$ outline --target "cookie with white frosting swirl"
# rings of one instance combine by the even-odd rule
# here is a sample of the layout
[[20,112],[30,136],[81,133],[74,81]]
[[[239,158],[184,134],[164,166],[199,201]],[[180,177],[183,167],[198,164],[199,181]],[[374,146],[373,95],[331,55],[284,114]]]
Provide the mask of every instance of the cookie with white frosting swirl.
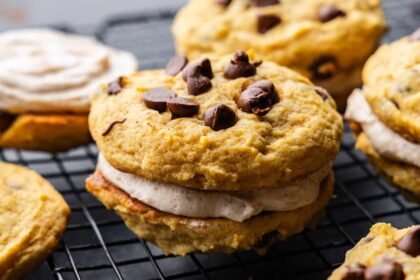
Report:
[[[89,111],[89,100],[90,96],[100,84],[107,83],[122,75],[135,71],[137,67],[137,60],[132,54],[110,48],[89,37],[64,33],[48,29],[24,29],[10,31],[0,34],[0,111],[17,116],[14,122],[10,123],[0,131],[0,146],[53,151],[65,150],[71,147],[85,143],[90,140],[87,125],[87,115]],[[52,131],[46,140],[44,133],[46,126]]]

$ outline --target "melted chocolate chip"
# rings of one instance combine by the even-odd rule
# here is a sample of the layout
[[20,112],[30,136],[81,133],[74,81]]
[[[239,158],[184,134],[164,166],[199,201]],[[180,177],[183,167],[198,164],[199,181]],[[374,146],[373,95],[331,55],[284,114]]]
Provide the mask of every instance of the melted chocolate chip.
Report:
[[280,4],[280,1],[278,0],[251,0],[251,4],[258,7],[263,7],[275,5]]
[[190,117],[194,115],[198,112],[199,108],[199,103],[191,99],[182,97],[170,97],[167,102],[169,110],[170,110],[174,118],[186,117]]
[[337,65],[336,60],[333,56],[327,55],[319,58],[311,65],[309,69],[312,73],[314,78],[317,79],[322,80],[331,78],[336,72],[337,70]]
[[204,121],[205,125],[210,127],[214,130],[216,131],[229,128],[230,127],[234,126],[237,120],[236,112],[226,105],[222,104],[219,104],[207,110],[204,114]]
[[126,122],[126,119],[122,119],[124,120],[116,121],[112,122],[109,126],[102,134],[102,136],[104,136],[108,135],[116,124],[122,124]]
[[224,77],[227,79],[236,79],[242,77],[247,77],[254,76],[256,73],[256,67],[255,65],[250,63],[249,61],[249,57],[248,56],[244,51],[240,50],[235,53],[233,58],[227,66],[224,72]]
[[261,14],[257,16],[257,30],[260,34],[264,34],[282,22],[280,17],[276,15],[271,15]]
[[420,256],[420,225],[416,226],[409,231],[398,243],[397,248],[400,250],[413,257],[417,257]]
[[121,92],[121,91],[123,87],[123,78],[121,77],[118,78],[108,84],[108,95],[116,95]]
[[368,268],[365,272],[365,280],[402,280],[405,278],[401,264],[391,260],[385,260],[385,261],[372,267]]
[[143,98],[145,105],[149,108],[160,112],[164,112],[166,110],[167,106],[167,100],[171,97],[173,97],[177,95],[173,92],[162,88],[157,88],[144,93]]
[[267,81],[259,81],[249,86],[246,90],[242,92],[238,100],[237,104],[240,109],[245,112],[249,113],[253,113],[259,116],[262,116],[266,114],[270,111],[272,106],[279,101],[278,94],[274,86],[271,82]]
[[230,4],[232,0],[216,0],[216,2],[220,5],[225,6],[223,7],[228,7]]
[[329,99],[329,95],[327,91],[324,88],[320,87],[315,87],[315,91],[323,100],[324,101],[328,100]]
[[210,90],[212,86],[211,79],[213,78],[213,74],[210,59],[202,59],[198,61],[193,63],[192,63],[186,67],[183,71],[182,75],[183,79],[187,82],[188,92],[193,95],[198,95],[206,92]]
[[418,28],[415,32],[414,31],[410,37],[411,41],[420,41],[420,28]]
[[261,80],[254,83],[249,86],[251,88],[259,88],[265,91],[270,93],[272,98],[273,104],[274,104],[280,101],[279,96],[275,87],[273,83],[267,80]]
[[342,280],[365,280],[364,275],[366,268],[367,267],[362,264],[357,263],[357,264],[348,265],[342,278]]
[[342,17],[346,15],[347,14],[336,6],[332,4],[324,4],[319,8],[318,15],[319,21],[324,23],[332,20],[338,17]]
[[16,116],[14,115],[12,115],[2,111],[0,111],[0,132],[3,132],[7,130],[12,124],[16,118]]
[[188,63],[188,59],[184,56],[177,55],[173,57],[172,57],[166,66],[165,71],[166,74],[170,76],[175,76],[183,70]]

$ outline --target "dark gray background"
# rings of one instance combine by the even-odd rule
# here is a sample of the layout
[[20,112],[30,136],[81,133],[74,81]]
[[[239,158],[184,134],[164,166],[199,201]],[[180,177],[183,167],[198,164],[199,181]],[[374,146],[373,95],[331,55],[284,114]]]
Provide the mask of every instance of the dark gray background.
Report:
[[165,9],[165,8],[172,9],[182,6],[188,0],[65,0],[0,0],[0,31],[18,27],[23,27],[37,25],[47,25],[66,24],[71,23],[80,27],[87,26],[91,27],[111,16],[134,13]]

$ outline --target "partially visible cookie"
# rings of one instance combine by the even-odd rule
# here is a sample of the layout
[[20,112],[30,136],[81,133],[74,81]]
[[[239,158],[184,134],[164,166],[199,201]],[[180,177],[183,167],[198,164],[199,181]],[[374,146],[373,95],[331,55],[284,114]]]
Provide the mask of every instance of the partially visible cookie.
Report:
[[257,58],[272,61],[293,69],[308,77],[315,83],[327,89],[332,95],[338,104],[338,108],[343,109],[348,95],[353,89],[361,84],[361,72],[364,63],[376,48],[380,38],[386,29],[386,25],[381,6],[380,0],[349,0],[345,1],[335,0],[280,0],[267,1],[245,0],[220,1],[215,0],[192,0],[178,13],[173,26],[173,32],[178,53],[193,59],[212,53],[219,55],[230,53],[238,49],[251,50],[255,51]]
[[130,53],[110,48],[89,37],[65,33],[48,29],[22,29],[0,33],[0,52],[2,56],[2,62],[0,66],[0,147],[9,147],[21,149],[38,150],[53,152],[63,151],[79,145],[86,144],[91,140],[88,131],[87,119],[90,105],[89,100],[90,96],[100,84],[111,82],[115,90],[119,89],[119,76],[135,71],[137,67],[136,58]]
[[35,269],[57,246],[65,229],[70,212],[69,208],[60,194],[44,179],[35,172],[25,168],[5,163],[0,163],[0,280],[20,279],[23,275]]
[[388,127],[414,142],[420,143],[420,39],[412,35],[403,38],[395,42],[388,45],[384,45],[369,59],[363,72],[365,95],[372,109],[375,113]]
[[48,115],[26,114],[16,116],[5,114],[0,114],[0,147],[4,147],[29,150],[39,150],[51,152],[56,152],[65,151],[73,147],[89,143],[91,139],[88,127],[88,119],[87,115],[71,114],[56,114]]
[[378,223],[371,227],[369,234],[365,238],[361,239],[355,247],[347,252],[344,264],[334,271],[328,280],[420,280],[420,225],[414,226],[399,230],[388,224]]
[[368,61],[363,71],[364,85],[363,90],[355,90],[349,98],[345,117],[352,122],[352,128],[357,138],[355,147],[366,153],[377,169],[386,175],[394,184],[419,196],[420,192],[420,42],[416,35],[419,31],[390,44],[382,46]]

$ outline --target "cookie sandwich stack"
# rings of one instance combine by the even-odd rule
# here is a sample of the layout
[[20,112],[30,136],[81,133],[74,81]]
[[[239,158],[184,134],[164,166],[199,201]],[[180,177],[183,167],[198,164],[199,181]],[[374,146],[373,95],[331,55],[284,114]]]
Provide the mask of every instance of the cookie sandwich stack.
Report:
[[255,60],[252,53],[238,52],[227,56],[201,59],[190,62],[184,57],[176,56],[168,64],[166,70],[144,71],[122,78],[119,88],[104,86],[93,98],[89,122],[91,132],[101,152],[96,172],[87,179],[87,189],[107,206],[121,215],[127,226],[142,238],[153,241],[167,253],[182,255],[195,251],[210,252],[229,252],[254,248],[263,251],[276,239],[283,239],[302,230],[315,221],[331,197],[333,190],[332,162],[338,152],[342,133],[342,121],[329,94],[299,74],[270,62]]
[[364,85],[363,89],[355,91],[349,98],[349,105],[345,117],[351,121],[353,131],[357,137],[356,148],[364,152],[379,171],[384,174],[396,185],[419,197],[420,193],[420,29],[411,35],[390,44],[382,46],[369,60],[363,72]]

